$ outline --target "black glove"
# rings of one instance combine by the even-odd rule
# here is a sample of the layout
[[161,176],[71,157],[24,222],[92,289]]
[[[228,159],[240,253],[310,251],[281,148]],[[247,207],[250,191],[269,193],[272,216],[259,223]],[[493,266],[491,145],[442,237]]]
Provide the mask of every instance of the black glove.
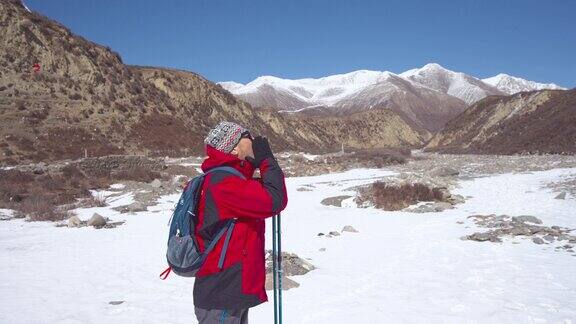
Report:
[[254,154],[254,158],[247,155],[246,160],[250,163],[256,168],[259,168],[260,165],[265,159],[273,156],[269,143],[266,137],[258,136],[253,139],[252,143],[252,147]]

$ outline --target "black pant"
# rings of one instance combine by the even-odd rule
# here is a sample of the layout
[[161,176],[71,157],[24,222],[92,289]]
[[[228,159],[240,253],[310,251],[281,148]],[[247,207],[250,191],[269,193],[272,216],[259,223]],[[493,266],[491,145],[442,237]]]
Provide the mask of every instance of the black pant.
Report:
[[204,309],[195,306],[195,313],[199,324],[248,324],[248,308],[236,310]]

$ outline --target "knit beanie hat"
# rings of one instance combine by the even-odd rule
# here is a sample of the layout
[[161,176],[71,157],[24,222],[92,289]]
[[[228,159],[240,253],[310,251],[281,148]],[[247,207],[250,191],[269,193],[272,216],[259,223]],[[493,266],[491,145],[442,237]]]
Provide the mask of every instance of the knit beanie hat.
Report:
[[242,134],[248,131],[247,129],[235,123],[231,122],[224,121],[219,123],[216,127],[212,129],[204,140],[204,143],[209,145],[217,149],[226,153],[230,153],[239,142]]

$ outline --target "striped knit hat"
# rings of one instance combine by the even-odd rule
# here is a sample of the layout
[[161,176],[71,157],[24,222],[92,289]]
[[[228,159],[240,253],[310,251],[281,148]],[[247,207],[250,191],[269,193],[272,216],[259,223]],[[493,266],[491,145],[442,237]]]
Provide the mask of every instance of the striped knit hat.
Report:
[[209,145],[217,149],[226,153],[230,153],[239,142],[242,134],[248,131],[247,129],[235,123],[231,122],[224,121],[219,123],[216,127],[212,129],[204,140],[204,143]]

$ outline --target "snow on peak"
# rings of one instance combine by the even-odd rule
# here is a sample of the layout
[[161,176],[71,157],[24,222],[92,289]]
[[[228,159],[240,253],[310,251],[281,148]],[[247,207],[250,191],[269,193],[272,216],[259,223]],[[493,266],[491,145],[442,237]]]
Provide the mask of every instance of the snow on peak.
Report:
[[512,76],[505,74],[501,73],[497,75],[489,78],[482,79],[482,81],[488,84],[497,88],[501,91],[508,94],[512,94],[524,91],[540,90],[545,89],[566,89],[564,88],[552,83],[545,84],[527,80],[517,77]]
[[414,75],[419,74],[441,73],[446,73],[450,74],[452,73],[456,73],[445,68],[439,64],[437,63],[428,63],[420,68],[416,68],[408,70],[399,74],[401,77],[408,78]]
[[233,92],[238,89],[244,86],[243,84],[237,82],[231,81],[227,81],[223,82],[218,82],[217,84],[221,85],[223,88],[231,92]]
[[387,71],[358,70],[349,73],[333,75],[319,78],[285,79],[272,76],[261,76],[250,82],[245,85],[233,82],[220,82],[222,86],[236,95],[242,95],[256,93],[264,86],[270,86],[276,90],[294,97],[311,105],[331,105],[337,102],[341,99],[365,88],[368,86],[383,82],[396,75]]
[[437,63],[429,63],[425,65],[420,69],[425,70],[433,70],[450,71],[444,68],[444,67]]
[[564,89],[554,84],[541,84],[514,77],[504,74],[500,74],[494,77],[481,80],[461,72],[452,71],[437,63],[429,63],[419,68],[411,69],[399,74],[385,71],[359,70],[347,73],[317,78],[285,79],[273,76],[261,76],[245,85],[234,82],[220,82],[224,88],[236,95],[243,96],[243,95],[258,96],[262,91],[266,92],[266,97],[275,96],[270,91],[274,91],[285,99],[293,98],[299,102],[311,106],[331,106],[350,96],[366,89],[371,86],[383,84],[391,86],[400,79],[406,80],[416,87],[425,88],[441,92],[460,99],[469,105],[489,95],[511,94],[515,92],[548,88],[553,89]]
[[420,68],[408,70],[399,75],[411,81],[434,90],[439,91],[458,98],[469,104],[471,104],[489,95],[496,94],[502,94],[497,89],[485,83],[478,79],[460,72],[455,72],[447,69],[436,63],[429,63]]

